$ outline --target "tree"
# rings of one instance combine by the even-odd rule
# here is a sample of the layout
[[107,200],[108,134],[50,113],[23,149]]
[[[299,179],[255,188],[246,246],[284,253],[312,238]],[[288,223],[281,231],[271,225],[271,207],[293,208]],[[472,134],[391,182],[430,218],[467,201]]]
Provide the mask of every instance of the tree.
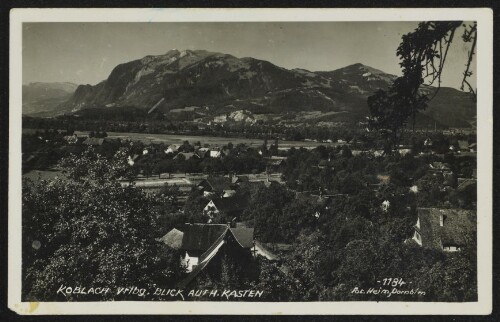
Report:
[[260,269],[259,280],[257,285],[257,289],[265,290],[263,299],[267,301],[290,301],[295,295],[300,300],[304,300],[297,295],[302,291],[297,283],[295,283],[285,274],[285,270],[280,267],[277,263],[273,263],[263,259],[260,262]]
[[[414,31],[403,36],[400,44],[396,52],[400,59],[400,64],[403,75],[395,79],[393,83],[387,91],[381,89],[367,99],[371,115],[369,122],[370,126],[380,131],[387,141],[385,152],[390,153],[400,140],[401,131],[406,125],[410,117],[412,121],[412,129],[414,129],[416,116],[418,112],[425,109],[429,101],[433,99],[439,90],[441,83],[441,77],[448,52],[456,31],[463,23],[457,21],[445,21],[441,22],[421,22]],[[467,80],[472,74],[470,67],[476,45],[477,33],[476,22],[469,26],[463,24],[464,32],[462,37],[463,41],[472,43],[462,82],[462,91],[466,84],[475,99],[475,92]],[[430,98],[419,90],[425,79],[429,79],[429,86],[437,81],[438,87]]]
[[121,177],[125,177],[126,173],[129,168],[128,159],[128,154],[126,149],[120,149],[110,160],[97,153],[91,145],[79,155],[71,154],[67,157],[60,160],[58,165],[69,178],[78,182],[87,181],[95,181],[99,183],[104,183],[108,181],[117,179]]
[[256,234],[260,240],[267,242],[271,242],[275,243],[284,241],[285,239],[284,233],[281,229],[283,210],[287,204],[291,202],[293,198],[293,194],[284,187],[273,182],[267,189],[264,185],[260,186],[252,195],[250,204],[253,206],[246,209],[244,217],[248,219],[254,219],[255,221]]
[[[87,151],[83,159],[70,157],[60,163],[66,167],[66,173],[75,180],[59,179],[36,182],[23,182],[23,271],[24,275],[23,294],[25,299],[31,301],[76,300],[80,298],[87,300],[125,299],[111,292],[103,296],[81,296],[74,294],[66,297],[56,292],[61,285],[105,287],[115,288],[121,286],[133,285],[150,288],[156,285],[172,285],[181,272],[180,264],[174,250],[166,249],[155,240],[158,230],[158,218],[161,213],[163,200],[147,194],[133,185],[122,187],[113,177],[118,173],[113,165],[119,164],[121,160],[104,161],[98,154],[93,160]],[[85,169],[84,173],[75,168],[75,163]],[[101,180],[101,175],[105,176],[107,180]]]
[[311,301],[317,301],[323,285],[322,281],[324,273],[321,266],[322,255],[325,251],[323,245],[325,244],[323,235],[318,231],[310,233],[304,233],[300,234],[294,246],[294,251],[289,257],[287,261],[287,266],[289,270],[288,279],[292,284],[296,284],[297,288],[301,290],[299,294],[292,293],[292,300]]
[[[374,270],[377,260],[377,255],[375,247],[371,240],[353,240],[346,245],[343,258],[342,258],[340,266],[336,273],[340,281],[344,282],[353,282],[352,286],[364,287],[372,285],[378,277],[378,272]],[[364,263],[361,266],[360,263]]]

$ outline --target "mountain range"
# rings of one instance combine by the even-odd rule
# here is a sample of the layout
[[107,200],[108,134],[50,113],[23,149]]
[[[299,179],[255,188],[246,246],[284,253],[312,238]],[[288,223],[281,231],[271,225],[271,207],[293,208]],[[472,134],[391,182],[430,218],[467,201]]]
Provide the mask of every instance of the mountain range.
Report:
[[33,82],[22,86],[22,104],[23,114],[38,116],[50,116],[61,112],[61,104],[67,101],[71,98],[78,86],[79,85],[67,82],[55,82],[51,83],[39,82]]
[[[160,113],[167,115],[182,111],[203,118],[227,115],[239,111],[253,115],[271,115],[293,119],[308,113],[323,121],[361,121],[368,115],[367,97],[379,89],[387,89],[396,77],[362,64],[355,64],[332,71],[321,71],[313,72],[302,69],[285,69],[269,62],[248,57],[238,58],[231,55],[200,50],[172,50],[163,55],[151,56],[117,65],[107,79],[95,85],[80,85],[67,97],[65,91],[55,92],[53,100],[61,100],[56,106],[41,108],[45,114],[58,115],[66,113],[83,113],[87,110],[94,113],[96,109],[119,110],[129,108],[139,109],[147,113]],[[476,108],[468,94],[452,88],[441,88],[419,119],[452,127],[468,127],[475,122]],[[25,89],[23,86],[23,114],[32,114],[41,110],[34,108],[34,102],[44,102],[44,100],[27,100],[25,105]],[[431,94],[437,89],[427,86],[421,89]],[[26,98],[33,97],[34,90],[27,87]]]

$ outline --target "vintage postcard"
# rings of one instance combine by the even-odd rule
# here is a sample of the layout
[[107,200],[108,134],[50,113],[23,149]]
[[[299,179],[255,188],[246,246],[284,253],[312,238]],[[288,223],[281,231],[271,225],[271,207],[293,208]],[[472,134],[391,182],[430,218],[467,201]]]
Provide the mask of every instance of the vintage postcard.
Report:
[[12,9],[10,22],[9,307],[19,314],[487,314],[492,311],[492,12],[488,9]]

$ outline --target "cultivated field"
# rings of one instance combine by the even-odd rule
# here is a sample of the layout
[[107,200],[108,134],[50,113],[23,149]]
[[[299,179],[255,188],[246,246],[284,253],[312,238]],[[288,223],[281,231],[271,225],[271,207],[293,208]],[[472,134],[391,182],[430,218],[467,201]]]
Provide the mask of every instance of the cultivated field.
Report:
[[[115,139],[119,138],[123,140],[141,141],[146,144],[151,143],[157,143],[162,142],[169,145],[172,144],[181,144],[185,141],[189,141],[191,144],[199,141],[203,144],[209,144],[212,146],[222,146],[227,144],[230,142],[236,145],[240,143],[255,147],[259,147],[263,144],[263,140],[254,139],[222,137],[200,136],[179,135],[165,134],[133,133],[116,132],[107,132],[108,138]],[[320,145],[329,146],[335,146],[339,143],[326,143],[310,141],[283,141],[279,140],[279,148],[303,147],[308,148],[313,148]],[[74,131],[79,136],[88,136],[88,132],[84,131]],[[269,144],[273,143],[269,140]]]

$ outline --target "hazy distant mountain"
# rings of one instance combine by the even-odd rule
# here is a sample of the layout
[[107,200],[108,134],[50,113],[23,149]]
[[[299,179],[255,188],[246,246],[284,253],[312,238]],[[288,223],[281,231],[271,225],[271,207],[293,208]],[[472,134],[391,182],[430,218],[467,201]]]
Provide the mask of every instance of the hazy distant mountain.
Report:
[[[251,58],[237,58],[230,55],[199,50],[194,51],[188,50],[184,51],[172,50],[163,55],[146,57],[119,65],[113,70],[107,79],[94,86],[88,85],[79,86],[72,97],[58,107],[60,111],[78,111],[88,108],[123,107],[134,107],[149,111],[153,109],[163,113],[176,109],[192,106],[206,106],[212,115],[228,113],[242,109],[255,113],[293,114],[306,111],[341,112],[342,118],[354,121],[363,119],[368,113],[366,98],[379,88],[386,89],[396,77],[362,64],[355,64],[333,71],[313,72],[301,69],[288,70],[264,61]],[[466,126],[473,122],[476,111],[475,105],[466,94],[451,88],[442,88],[425,113],[429,117],[422,119],[437,118],[439,122],[449,126]],[[432,92],[434,88],[426,88]]]
[[22,86],[22,104],[23,114],[30,115],[53,115],[58,113],[60,104],[71,98],[78,85],[73,83],[63,82],[46,83],[40,82],[34,82]]

